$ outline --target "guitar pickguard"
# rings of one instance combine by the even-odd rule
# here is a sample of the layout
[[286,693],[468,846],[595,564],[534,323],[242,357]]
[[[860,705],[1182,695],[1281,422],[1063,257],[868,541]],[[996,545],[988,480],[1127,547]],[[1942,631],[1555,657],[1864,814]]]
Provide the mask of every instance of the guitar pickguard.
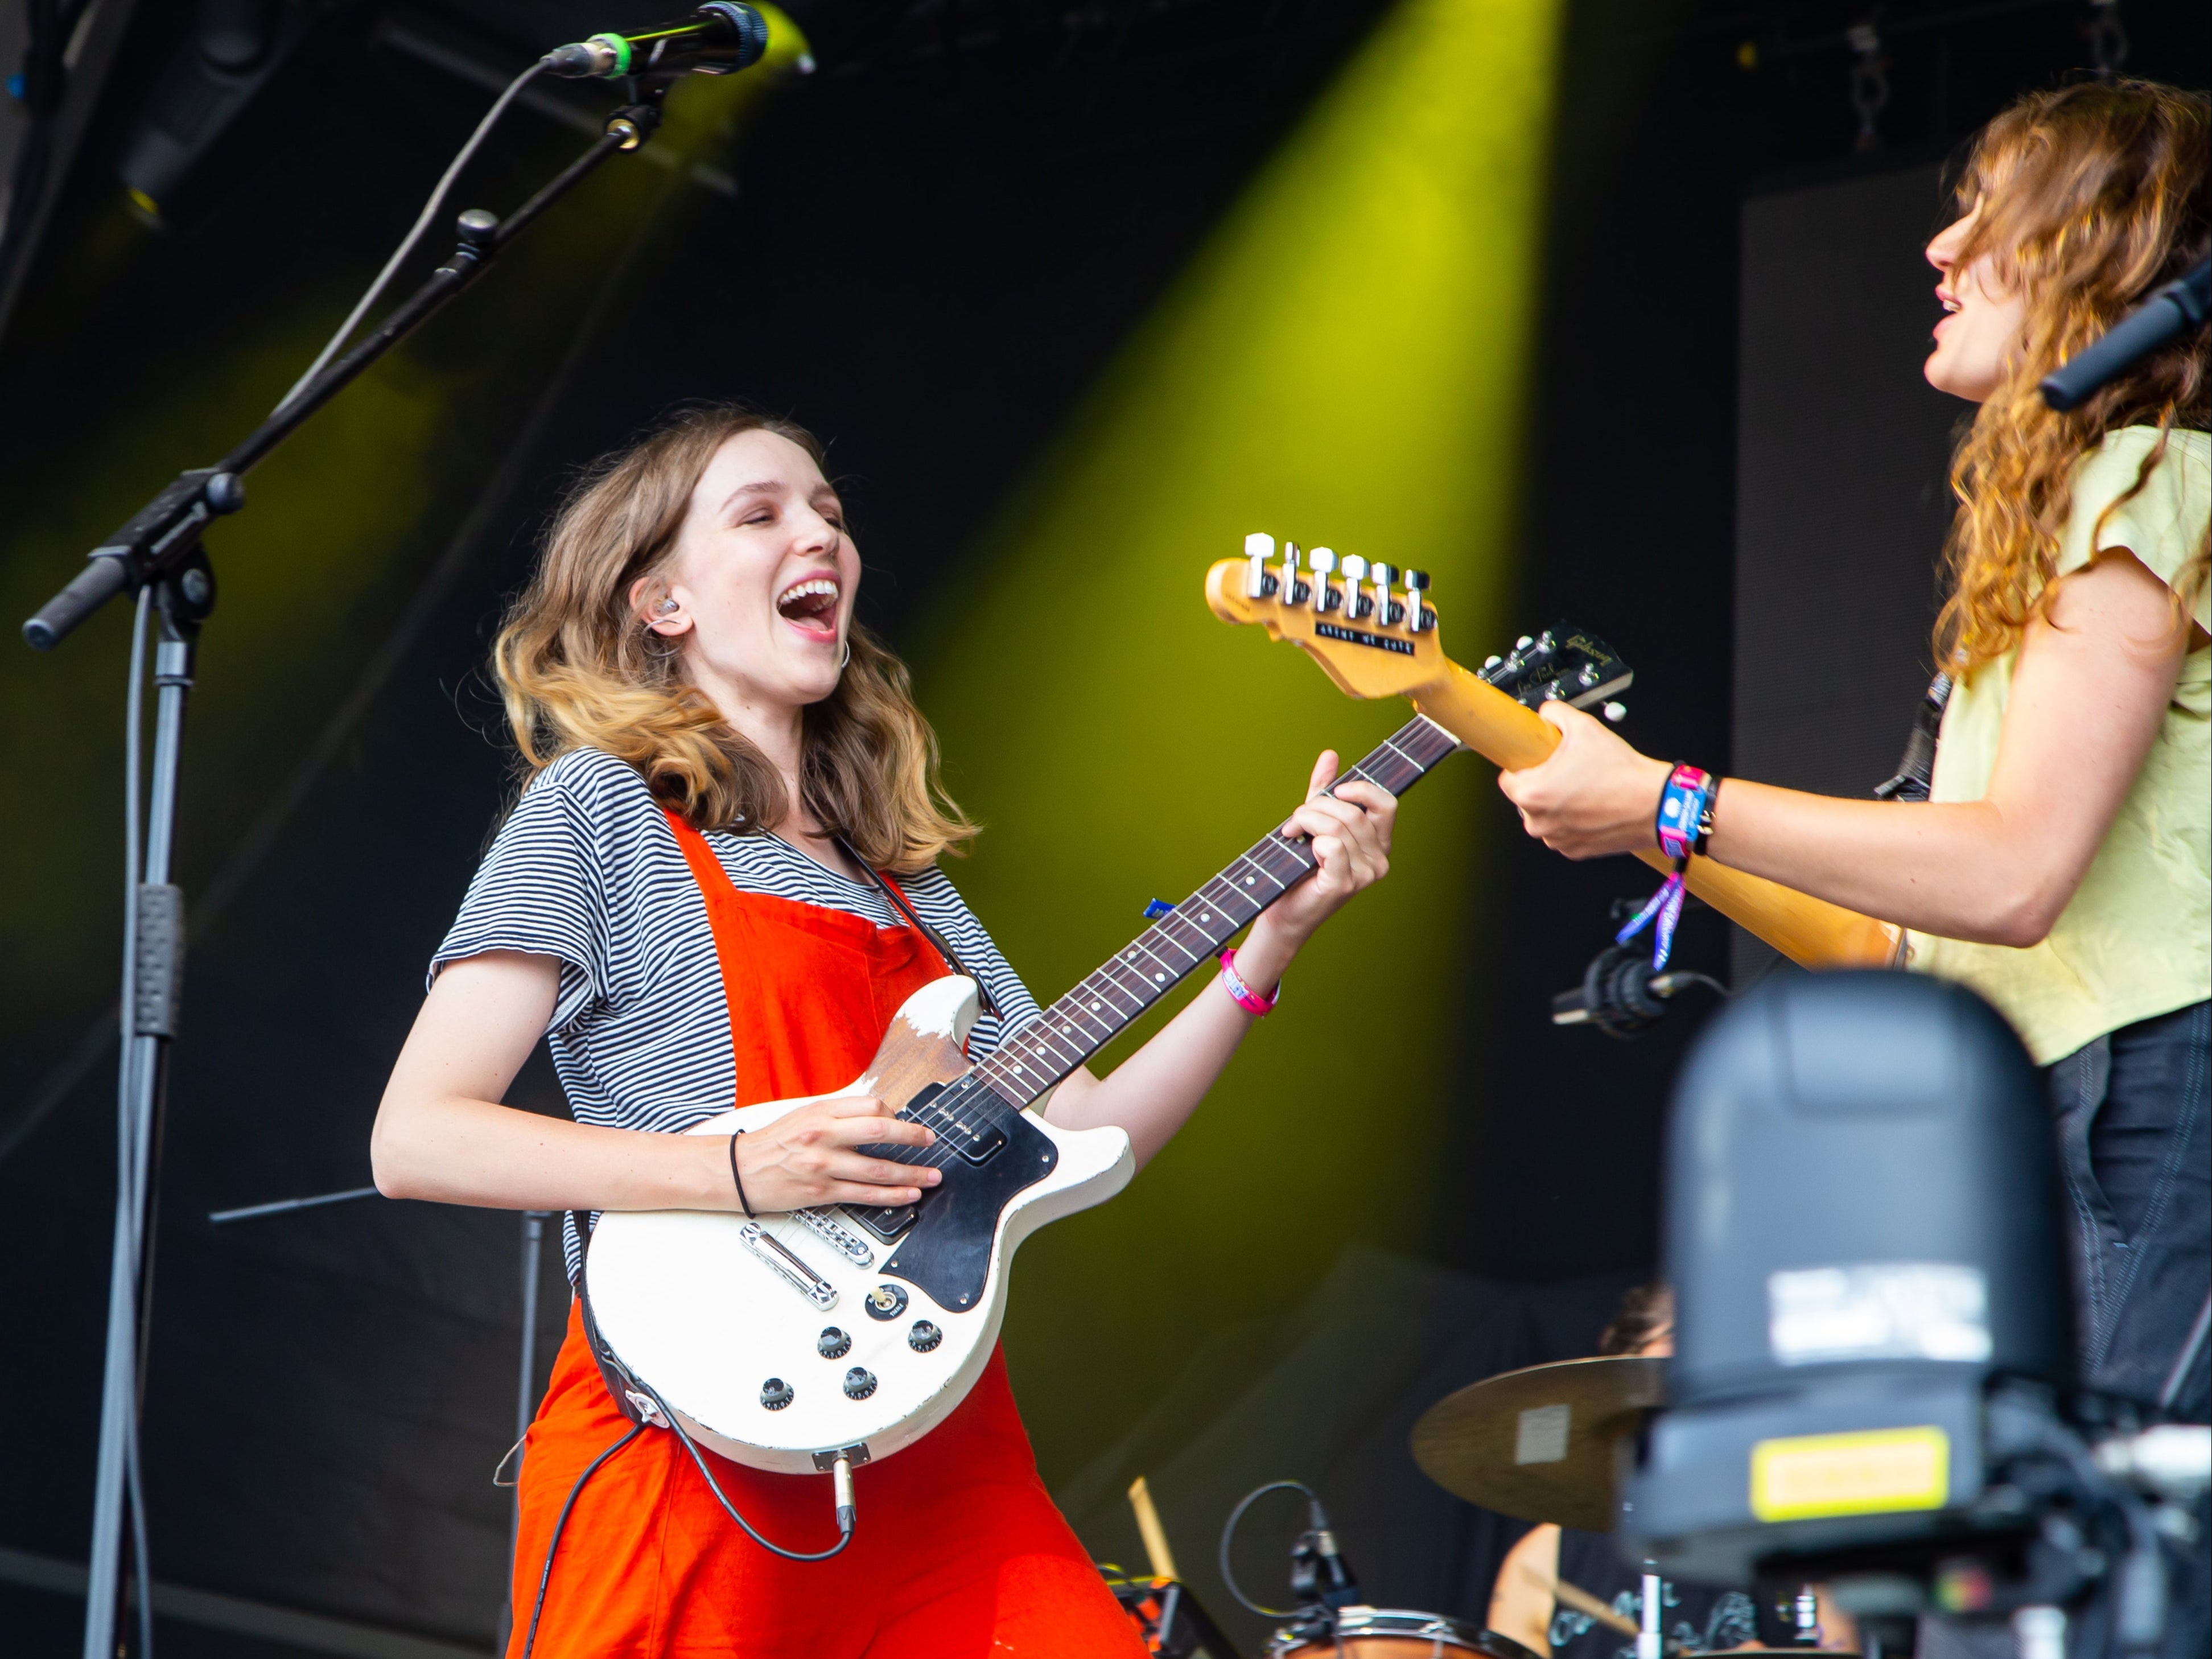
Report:
[[989,1279],[992,1250],[1001,1214],[1016,1196],[1048,1175],[1057,1164],[1058,1148],[1020,1111],[1003,1124],[1006,1143],[979,1164],[956,1158],[944,1166],[944,1181],[921,1202],[915,1223],[882,1270],[913,1284],[949,1315],[971,1310],[981,1304]]

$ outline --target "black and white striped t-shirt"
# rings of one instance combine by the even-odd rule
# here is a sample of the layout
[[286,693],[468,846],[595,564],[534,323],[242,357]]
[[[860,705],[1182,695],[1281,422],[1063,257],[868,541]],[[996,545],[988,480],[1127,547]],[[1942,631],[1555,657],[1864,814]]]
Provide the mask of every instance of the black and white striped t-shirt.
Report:
[[[676,1133],[730,1107],[734,1066],[726,1000],[704,899],[658,802],[631,766],[603,751],[580,749],[562,757],[534,779],[496,836],[430,969],[490,950],[551,955],[561,961],[558,995],[546,1035],[552,1059],[574,1118],[582,1122],[636,1130]],[[708,831],[704,837],[738,890],[842,910],[887,928],[903,924],[877,888],[848,880],[772,835]],[[949,941],[965,969],[981,979],[1000,1013],[980,1016],[969,1036],[969,1054],[978,1060],[1038,1012],[1035,1000],[947,878],[933,868],[899,881],[915,912]],[[581,1264],[574,1232],[565,1240],[571,1278]]]

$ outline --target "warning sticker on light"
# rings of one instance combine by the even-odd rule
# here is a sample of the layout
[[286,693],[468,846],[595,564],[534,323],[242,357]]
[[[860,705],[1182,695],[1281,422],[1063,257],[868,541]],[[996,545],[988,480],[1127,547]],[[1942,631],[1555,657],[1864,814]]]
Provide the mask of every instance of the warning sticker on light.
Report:
[[1992,1348],[1984,1276],[1978,1267],[1964,1264],[1936,1262],[1881,1262],[1773,1272],[1767,1279],[1771,1349],[1777,1362],[1789,1365],[1884,1358],[1908,1358],[1971,1363],[1988,1360]]
[[1756,1443],[1751,1458],[1750,1507],[1759,1520],[1770,1522],[1936,1509],[1947,1501],[1948,1480],[1948,1440],[1942,1428],[1928,1426],[1774,1439]]

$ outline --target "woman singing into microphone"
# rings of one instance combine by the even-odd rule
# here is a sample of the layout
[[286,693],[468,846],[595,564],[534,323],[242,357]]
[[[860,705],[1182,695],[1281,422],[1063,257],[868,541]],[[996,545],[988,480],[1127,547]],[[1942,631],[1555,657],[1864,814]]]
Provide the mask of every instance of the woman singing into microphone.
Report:
[[[957,958],[990,996],[968,1047],[980,1059],[1037,1006],[935,863],[975,833],[937,787],[934,738],[910,697],[905,668],[853,621],[861,566],[817,443],[799,428],[726,407],[685,415],[598,469],[557,518],[534,579],[507,616],[493,659],[528,779],[434,959],[430,991],[393,1072],[374,1132],[375,1179],[387,1195],[515,1209],[770,1211],[915,1202],[939,1172],[865,1154],[867,1146],[926,1146],[933,1137],[868,1098],[811,1103],[735,1140],[677,1133],[733,1106],[827,1092],[860,1075],[899,1004]],[[513,1654],[550,1659],[727,1655],[752,1659],[981,1659],[987,1653],[1141,1656],[1142,1645],[1041,1484],[999,1356],[952,1415],[915,1445],[856,1472],[863,1520],[849,1549],[825,1563],[776,1559],[738,1533],[672,1434],[651,1431],[608,1460],[574,1498],[540,1616],[532,1618],[558,1516],[582,1473],[629,1427],[596,1370],[574,1311],[524,1457]],[[1266,911],[1211,985],[1106,1079],[1077,1070],[1051,1098],[1054,1123],[1126,1129],[1141,1164],[1175,1134],[1228,1061],[1303,943],[1331,913],[1385,872],[1395,802],[1364,782],[1324,798],[1336,761],[1324,754],[1289,829],[1311,836],[1320,870]],[[785,1547],[815,1551],[835,1540],[824,1481],[712,1462],[718,1480],[746,1518]],[[545,1037],[576,1121],[550,1120],[500,1104],[516,1070]],[[565,1243],[572,1279],[588,1243],[572,1227]],[[1152,807],[1122,796],[1134,831]]]
[[[1829,799],[1740,781],[1681,783],[1707,807],[1707,857],[1910,928],[1910,965],[1972,986],[2009,1018],[2051,1081],[2073,1229],[2084,1381],[2204,1420],[2212,1396],[2201,1328],[2212,1256],[2212,649],[2208,649],[2208,523],[2212,523],[2212,370],[2203,331],[2164,347],[2070,414],[2045,407],[2038,381],[2212,247],[2207,173],[2212,99],[2145,82],[2080,85],[2021,99],[1981,133],[1958,187],[1959,217],[1927,246],[1944,311],[1924,372],[1933,386],[1980,406],[1954,459],[1948,596],[1936,631],[1936,662],[1952,680],[1926,805]],[[1555,702],[1544,710],[1564,739],[1547,762],[1500,779],[1533,835],[1577,859],[1648,846],[1673,764],[1640,755],[1597,722]]]

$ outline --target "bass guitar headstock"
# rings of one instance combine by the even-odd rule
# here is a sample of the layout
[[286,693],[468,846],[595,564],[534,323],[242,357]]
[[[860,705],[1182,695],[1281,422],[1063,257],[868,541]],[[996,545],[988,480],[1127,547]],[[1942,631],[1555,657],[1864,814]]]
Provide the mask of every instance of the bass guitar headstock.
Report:
[[[1208,605],[1224,623],[1264,625],[1272,638],[1291,641],[1312,656],[1342,691],[1364,699],[1413,694],[1439,683],[1455,668],[1443,649],[1438,614],[1427,602],[1428,574],[1318,547],[1304,552],[1295,544],[1258,532],[1245,538],[1245,557],[1217,562],[1207,573]],[[1603,702],[1610,718],[1620,718],[1610,699],[1631,684],[1633,672],[1595,634],[1563,622],[1487,660],[1474,676],[1530,708],[1560,698],[1580,708]]]

